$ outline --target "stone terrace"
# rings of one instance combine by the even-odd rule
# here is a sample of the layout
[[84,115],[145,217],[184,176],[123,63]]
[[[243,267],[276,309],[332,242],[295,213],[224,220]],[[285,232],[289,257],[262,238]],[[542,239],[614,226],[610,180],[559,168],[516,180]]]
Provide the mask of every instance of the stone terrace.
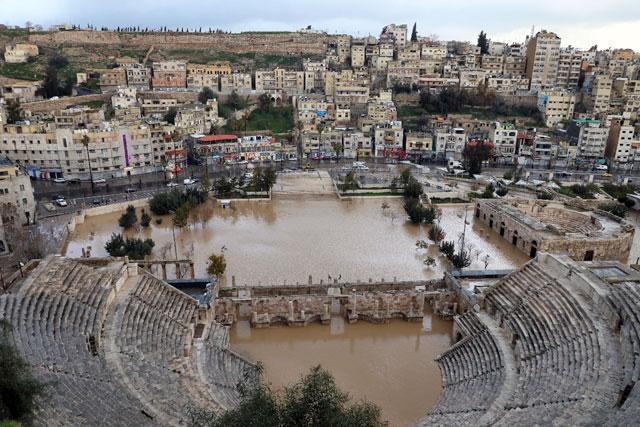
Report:
[[567,256],[543,254],[519,270],[500,280],[486,291],[481,302],[486,311],[476,307],[475,313],[468,313],[456,318],[455,325],[457,343],[437,359],[442,372],[444,387],[440,400],[420,425],[529,425],[534,422],[540,425],[631,425],[636,423],[640,413],[640,394],[634,386],[640,374],[638,350],[640,342],[640,275],[616,262],[574,262]]
[[[106,260],[99,262],[51,257],[40,263],[26,279],[0,298],[0,317],[13,324],[13,334],[16,345],[41,380],[53,382],[49,400],[41,402],[35,424],[40,425],[183,425],[188,419],[187,408],[200,407],[220,412],[238,403],[238,393],[235,385],[244,380],[255,381],[253,365],[228,350],[227,328],[208,321],[194,300],[158,279],[120,260]],[[194,329],[198,322],[204,322],[205,338],[195,338]]]

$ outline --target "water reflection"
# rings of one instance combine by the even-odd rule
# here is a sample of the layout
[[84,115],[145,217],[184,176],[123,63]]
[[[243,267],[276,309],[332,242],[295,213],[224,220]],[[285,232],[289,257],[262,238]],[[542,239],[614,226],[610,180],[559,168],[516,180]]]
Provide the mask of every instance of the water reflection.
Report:
[[451,345],[452,323],[427,314],[423,323],[410,323],[398,320],[382,325],[374,325],[364,322],[347,325],[341,317],[333,317],[330,327],[316,324],[301,328],[283,327],[251,330],[247,337],[244,323],[240,323],[232,328],[231,335],[232,348],[254,360],[260,360],[265,366],[265,379],[277,388],[297,380],[312,366],[320,364],[332,372],[339,386],[350,393],[355,400],[369,399],[382,407],[384,417],[390,421],[392,426],[407,426],[425,415],[427,410],[437,401],[441,387],[440,371],[433,359]]
[[[386,200],[390,208],[383,209],[380,200],[363,199],[344,202],[330,198],[304,199],[300,198],[269,201],[234,202],[231,208],[225,210],[211,202],[192,210],[189,228],[175,231],[179,257],[189,257],[195,259],[197,275],[205,275],[207,256],[226,246],[227,268],[226,283],[235,275],[237,284],[264,284],[306,282],[310,274],[317,281],[339,276],[343,280],[392,279],[405,280],[442,277],[442,272],[450,266],[440,254],[436,245],[432,245],[426,250],[417,250],[414,243],[419,239],[426,239],[427,227],[416,226],[407,222],[399,200]],[[484,257],[489,254],[488,268],[513,268],[525,262],[527,258],[478,222],[467,228],[466,244],[473,250],[473,268],[485,268]],[[89,218],[73,232],[66,254],[70,256],[81,256],[82,247],[91,246],[93,256],[106,256],[104,245],[112,233],[121,231],[117,225],[118,213]],[[160,258],[174,257],[171,218],[166,216],[159,225],[153,220],[150,228],[125,232],[129,236],[149,237],[155,240],[154,256]],[[463,224],[461,217],[464,208],[444,208],[440,222],[447,235],[446,240],[458,240]],[[423,262],[427,255],[437,260],[436,267],[426,267]]]

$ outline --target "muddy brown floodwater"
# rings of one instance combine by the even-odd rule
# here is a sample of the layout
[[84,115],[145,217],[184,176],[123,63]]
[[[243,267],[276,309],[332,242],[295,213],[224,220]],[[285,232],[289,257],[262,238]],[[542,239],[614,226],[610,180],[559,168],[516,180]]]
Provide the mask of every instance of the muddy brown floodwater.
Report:
[[[367,199],[340,201],[331,197],[291,197],[267,201],[233,202],[231,208],[225,210],[211,202],[192,210],[189,228],[176,231],[179,258],[193,258],[198,276],[204,276],[207,256],[225,246],[227,263],[226,283],[235,275],[237,284],[263,285],[300,282],[305,284],[311,274],[316,282],[329,276],[346,280],[388,279],[409,280],[439,278],[449,266],[434,243],[426,250],[415,248],[416,240],[427,239],[427,228],[407,223],[400,200],[392,199],[381,200]],[[249,329],[247,323],[239,323],[233,330],[231,347],[265,364],[265,378],[277,388],[296,380],[313,365],[320,363],[333,373],[339,385],[358,399],[366,398],[381,406],[385,417],[394,426],[406,426],[418,419],[436,402],[441,388],[440,372],[433,359],[450,346],[452,323],[427,315],[424,325],[397,320],[385,325],[374,325],[362,322],[346,326],[340,317],[333,319],[331,326],[313,325],[302,328]],[[516,268],[527,261],[527,257],[480,223],[474,223],[473,205],[468,206],[466,244],[472,251],[472,269],[490,268]],[[83,247],[91,247],[92,256],[105,256],[104,244],[112,233],[121,231],[117,224],[120,212],[87,218],[70,237],[65,255],[79,257]],[[165,216],[160,225],[153,221],[148,229],[126,231],[126,236],[151,237],[155,242],[154,257],[173,259],[171,217]],[[447,234],[446,239],[458,242],[464,223],[464,207],[443,207],[440,224]],[[436,266],[427,268],[423,261],[428,256],[436,258]]]
[[246,321],[237,323],[231,330],[231,348],[255,361],[261,361],[265,366],[264,379],[276,389],[296,381],[313,366],[319,364],[328,369],[334,376],[339,387],[350,394],[354,401],[366,399],[380,406],[385,419],[393,426],[405,427],[414,423],[425,414],[437,401],[441,388],[441,375],[434,359],[451,345],[452,323],[426,313],[422,324],[395,320],[387,324],[375,325],[364,322],[347,325],[341,317],[334,317],[330,326],[315,324],[300,328],[279,327],[264,329],[251,329]]
[[[179,258],[194,258],[197,275],[205,275],[207,256],[224,248],[227,261],[226,282],[235,276],[237,284],[262,284],[306,282],[310,274],[316,282],[329,276],[345,280],[389,279],[410,280],[425,278],[441,278],[449,263],[440,255],[436,244],[425,250],[417,250],[414,243],[419,239],[427,239],[427,228],[407,223],[400,200],[386,199],[387,208],[383,209],[381,200],[365,199],[346,201],[326,197],[317,199],[302,198],[256,202],[233,202],[231,209],[223,209],[212,202],[194,209],[191,215],[189,228],[176,231]],[[479,222],[475,225],[470,204],[466,240],[467,247],[472,247],[473,261],[471,268],[484,269],[484,258],[488,255],[488,268],[515,268],[528,260],[525,256]],[[104,245],[113,232],[120,232],[117,222],[120,213],[90,217],[77,227],[67,244],[66,256],[81,257],[82,247],[90,247],[92,256],[106,256]],[[165,215],[160,226],[153,221],[148,229],[126,231],[126,236],[150,237],[155,241],[154,256],[161,259],[164,247],[165,258],[174,258],[171,218]],[[458,241],[463,225],[463,207],[444,207],[440,223],[447,234],[446,239]],[[427,255],[436,258],[436,266],[428,268],[422,263]]]

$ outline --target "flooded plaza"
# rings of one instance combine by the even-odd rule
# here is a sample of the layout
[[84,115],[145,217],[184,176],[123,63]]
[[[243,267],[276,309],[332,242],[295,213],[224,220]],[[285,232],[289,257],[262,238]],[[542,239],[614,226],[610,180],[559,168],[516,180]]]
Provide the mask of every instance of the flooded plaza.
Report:
[[[272,201],[234,201],[230,208],[224,209],[212,201],[191,211],[189,228],[175,231],[179,258],[193,258],[197,276],[205,276],[207,256],[224,248],[227,261],[226,284],[235,276],[237,284],[263,285],[301,282],[306,283],[310,274],[315,282],[336,278],[345,281],[380,279],[414,280],[440,278],[449,265],[434,243],[426,249],[416,249],[416,240],[427,240],[428,227],[410,224],[405,218],[401,199],[360,199],[341,201],[335,197],[275,197]],[[283,327],[251,329],[246,321],[238,322],[231,331],[231,348],[255,361],[261,361],[265,367],[264,378],[276,389],[297,380],[314,365],[320,364],[334,375],[338,384],[356,400],[367,399],[379,405],[392,426],[407,426],[423,416],[437,400],[441,389],[440,373],[434,359],[451,345],[453,323],[427,314],[422,324],[395,320],[383,325],[373,325],[363,321],[347,325],[342,317],[333,317],[330,326],[314,324],[301,328]],[[516,268],[527,261],[527,257],[480,223],[474,223],[473,205],[468,205],[465,245],[472,250],[472,269],[493,269]],[[106,256],[104,245],[112,233],[121,231],[117,224],[119,212],[88,218],[70,235],[66,256],[80,257],[84,248],[91,247],[92,256]],[[173,259],[171,216],[165,216],[158,225],[155,217],[149,228],[126,231],[126,235],[153,239],[156,243],[153,254],[157,258]],[[458,242],[464,226],[464,206],[442,207],[440,224],[447,234],[446,239]],[[423,261],[428,256],[436,258],[436,266],[426,267]]]
[[[345,281],[380,279],[416,280],[441,277],[448,265],[435,244],[424,250],[417,250],[415,244],[417,240],[426,239],[428,227],[412,225],[407,221],[399,199],[384,199],[387,208],[383,208],[381,199],[360,199],[344,201],[328,197],[317,198],[277,199],[270,201],[233,201],[231,208],[223,209],[212,201],[193,210],[188,228],[175,231],[179,258],[192,258],[195,262],[197,276],[205,276],[207,257],[212,253],[218,253],[224,246],[227,262],[226,283],[235,275],[237,284],[263,285],[301,282],[306,283],[310,274],[315,282],[336,278]],[[480,223],[474,223],[472,205],[468,205],[466,246],[472,249],[472,268],[485,269],[485,260],[489,269],[515,268],[527,261],[526,257]],[[80,257],[84,248],[91,247],[91,256],[106,256],[104,245],[112,233],[123,230],[116,224],[121,212],[90,217],[71,234],[66,251],[67,256]],[[160,225],[153,220],[149,228],[125,231],[125,235],[153,239],[156,245],[153,251],[154,258],[174,258],[171,216],[164,216]],[[443,207],[440,224],[447,234],[445,239],[458,241],[464,224],[464,207]],[[436,259],[436,266],[426,267],[423,261],[428,255]]]
[[366,399],[379,405],[383,412],[383,418],[389,421],[391,426],[408,426],[427,414],[427,410],[437,402],[441,388],[441,376],[434,358],[450,346],[453,323],[427,313],[422,323],[413,323],[397,320],[381,325],[360,322],[347,325],[342,317],[333,317],[330,326],[314,324],[301,328],[282,327],[263,329],[251,329],[248,322],[239,322],[232,329],[230,338],[232,349],[255,361],[261,361],[265,366],[264,379],[276,389],[296,381],[313,366],[319,364],[328,369],[334,376],[339,387],[350,394],[354,401]]

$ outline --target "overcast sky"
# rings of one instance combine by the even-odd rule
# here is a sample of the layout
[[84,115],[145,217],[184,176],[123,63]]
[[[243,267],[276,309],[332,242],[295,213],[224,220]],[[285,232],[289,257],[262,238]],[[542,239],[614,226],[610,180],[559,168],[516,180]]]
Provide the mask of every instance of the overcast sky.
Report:
[[640,0],[450,0],[444,1],[420,0],[202,0],[0,0],[0,23],[23,26],[26,21],[46,26],[61,23],[72,23],[84,26],[88,23],[98,26],[116,26],[215,28],[237,32],[252,30],[296,30],[307,25],[333,33],[347,33],[355,35],[378,35],[382,26],[388,23],[405,23],[410,27],[417,21],[419,35],[437,34],[441,40],[476,40],[479,30],[485,30],[491,39],[508,42],[520,42],[532,28],[553,30],[563,39],[561,44],[587,48],[595,44],[602,48],[612,47],[640,49]]

